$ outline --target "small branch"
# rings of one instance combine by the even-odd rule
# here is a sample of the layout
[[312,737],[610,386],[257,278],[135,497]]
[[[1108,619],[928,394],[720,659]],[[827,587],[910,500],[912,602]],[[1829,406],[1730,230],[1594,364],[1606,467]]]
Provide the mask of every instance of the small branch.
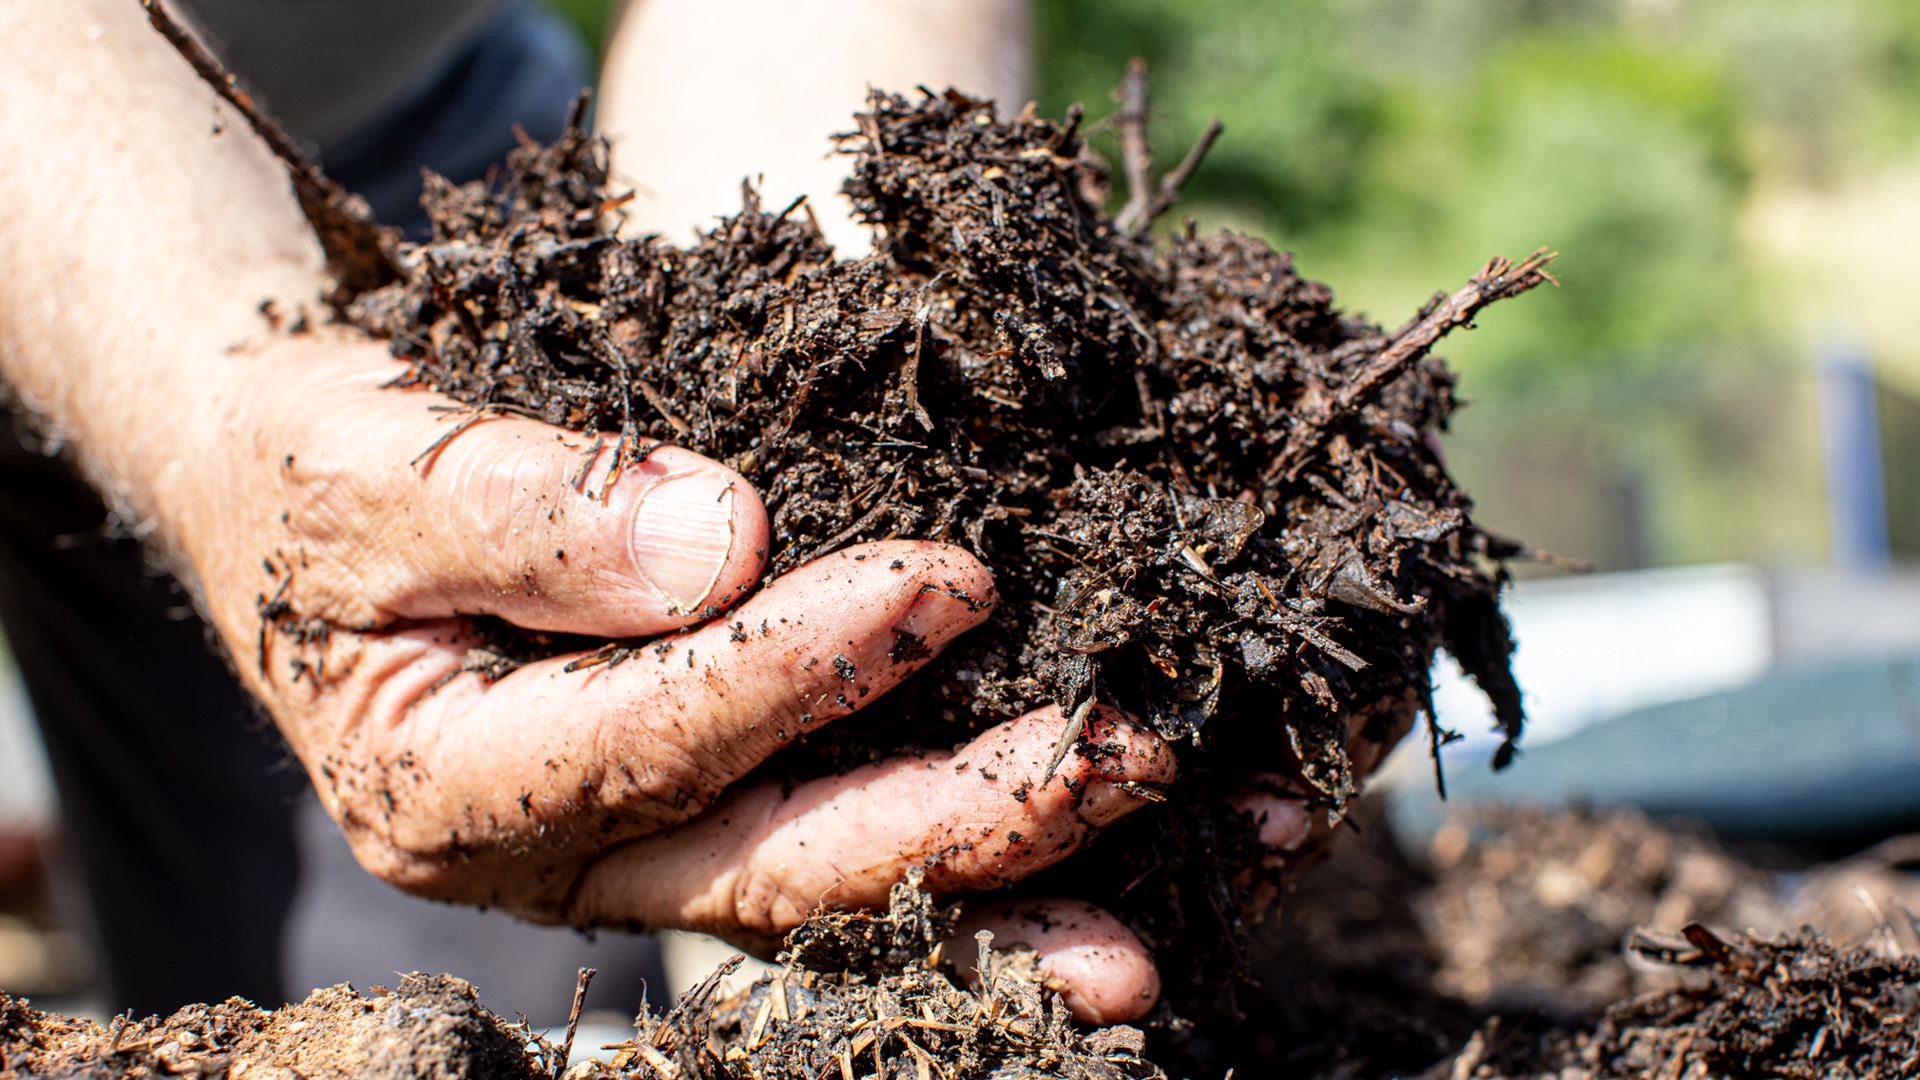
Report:
[[279,125],[256,105],[233,75],[156,0],[140,0],[154,28],[188,62],[198,76],[235,109],[288,168],[297,200],[321,244],[335,288],[328,301],[342,306],[360,293],[373,290],[400,276],[393,252],[396,235],[376,223],[363,202],[324,174]]
[[1122,163],[1128,187],[1128,200],[1113,221],[1116,228],[1129,235],[1141,235],[1178,200],[1181,189],[1194,173],[1224,129],[1216,118],[1176,168],[1164,175],[1157,186],[1152,182],[1152,152],[1147,129],[1149,117],[1147,64],[1138,56],[1131,61],[1117,95],[1121,108],[1116,118],[1122,146]]
[[276,155],[280,157],[294,175],[296,183],[307,183],[322,191],[339,191],[338,185],[325,176],[273,119],[262,112],[240,85],[238,79],[204,48],[202,44],[171,17],[158,0],[140,0],[152,25],[192,67],[198,76],[236,109]]
[[1164,175],[1143,219],[1135,225],[1132,232],[1143,232],[1178,201],[1182,188],[1197,170],[1224,128],[1220,120],[1214,119],[1186,156],[1175,169]]
[[1470,324],[1479,311],[1493,302],[1518,295],[1544,283],[1559,284],[1546,268],[1558,254],[1542,247],[1517,266],[1502,256],[1494,256],[1462,289],[1431,304],[1424,316],[1398,334],[1357,375],[1333,392],[1318,388],[1309,392],[1296,407],[1293,434],[1264,474],[1269,484],[1286,474],[1290,476],[1329,435],[1334,421],[1371,403],[1387,385],[1407,372],[1438,340],[1453,329]]
[[572,1049],[583,1010],[588,988],[598,970],[588,967],[580,967],[578,973],[572,1003],[563,1041],[554,1067],[549,1070],[556,1079],[564,1074],[570,1062]]
[[1344,386],[1337,396],[1336,410],[1349,412],[1372,400],[1385,385],[1405,372],[1438,340],[1453,329],[1469,324],[1481,309],[1494,302],[1516,296],[1543,283],[1559,284],[1545,268],[1559,254],[1542,247],[1517,266],[1502,256],[1494,256],[1462,289],[1449,297],[1410,330],[1397,336],[1356,379]]
[[1143,226],[1153,199],[1151,175],[1152,156],[1146,130],[1148,81],[1146,63],[1143,58],[1136,57],[1129,63],[1127,72],[1119,89],[1120,112],[1117,117],[1122,151],[1122,161],[1128,187],[1128,201],[1114,221],[1122,232],[1133,233]]

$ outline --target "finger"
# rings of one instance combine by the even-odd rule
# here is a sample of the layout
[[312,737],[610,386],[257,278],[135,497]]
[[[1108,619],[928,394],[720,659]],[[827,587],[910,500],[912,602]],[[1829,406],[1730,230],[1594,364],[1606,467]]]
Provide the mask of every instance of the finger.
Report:
[[1251,816],[1257,829],[1260,843],[1271,850],[1290,852],[1296,850],[1306,841],[1315,824],[1315,814],[1297,783],[1277,772],[1248,775],[1226,799],[1229,806]]
[[[754,487],[731,469],[689,451],[670,446],[654,448],[640,461],[625,461],[610,441],[554,439],[546,425],[515,419],[483,425],[447,444],[425,474],[425,489],[409,516],[428,556],[423,593],[401,616],[415,619],[453,611],[491,614],[528,628],[619,637],[657,633],[718,614],[758,582],[768,551],[770,523]],[[461,560],[438,574],[444,551],[461,551]]]
[[[274,415],[295,416],[283,444],[299,451],[276,456],[278,490],[261,501],[287,526],[286,550],[309,556],[331,551],[355,576],[335,588],[343,604],[372,596],[377,619],[421,620],[484,613],[536,630],[624,637],[670,631],[730,605],[757,582],[767,554],[769,532],[765,508],[749,483],[727,467],[678,447],[617,449],[617,438],[568,432],[522,417],[475,413],[437,394],[388,390],[397,369],[380,351],[334,349],[257,393],[287,396]],[[345,611],[312,610],[348,625],[368,621]]]
[[[523,887],[537,894],[601,847],[693,817],[724,788],[794,737],[853,711],[924,664],[953,638],[986,617],[993,597],[985,568],[962,551],[918,541],[866,545],[816,561],[772,583],[728,620],[646,645],[621,661],[587,665],[565,656],[529,665],[490,684],[460,668],[469,641],[459,623],[436,623],[365,639],[346,692],[334,695],[347,709],[319,747],[298,747],[321,792],[375,873],[424,894],[460,899],[489,852],[525,862]],[[538,859],[526,852],[528,837],[538,837]]]
[[969,987],[978,989],[977,950],[973,936],[981,929],[993,933],[991,948],[1002,951],[1023,944],[1035,952],[1039,969],[1050,988],[1060,991],[1073,1015],[1081,1021],[1103,1025],[1138,1021],[1150,1011],[1160,996],[1161,979],[1149,951],[1136,935],[1110,913],[1084,901],[1049,898],[1000,902],[966,909],[955,927],[955,935],[946,952]]
[[1173,752],[1155,733],[1105,709],[1089,720],[1087,738],[1046,777],[1064,721],[1051,705],[990,730],[956,753],[933,753],[889,761],[799,786],[789,793],[772,784],[731,795],[698,820],[665,834],[640,839],[602,857],[587,873],[568,919],[580,923],[642,923],[698,929],[727,936],[772,936],[791,930],[819,903],[843,907],[883,907],[889,888],[915,864],[927,868],[926,887],[941,895],[992,889],[1024,877],[1067,857],[1099,829],[1146,803],[1140,785],[1168,784],[1176,771]]
[[1346,751],[1356,784],[1363,784],[1385,757],[1411,729],[1421,713],[1421,706],[1412,693],[1408,693],[1399,699],[1385,699],[1364,710],[1355,713],[1348,718],[1349,739],[1346,745]]
[[1244,867],[1234,880],[1243,887],[1252,887],[1251,911],[1259,915],[1267,914],[1279,900],[1279,881],[1276,872],[1289,867],[1311,840],[1325,839],[1332,829],[1325,808],[1315,806],[1302,782],[1285,774],[1271,772],[1247,774],[1225,798],[1228,806],[1250,816],[1257,831],[1257,838],[1266,851],[1252,866]]

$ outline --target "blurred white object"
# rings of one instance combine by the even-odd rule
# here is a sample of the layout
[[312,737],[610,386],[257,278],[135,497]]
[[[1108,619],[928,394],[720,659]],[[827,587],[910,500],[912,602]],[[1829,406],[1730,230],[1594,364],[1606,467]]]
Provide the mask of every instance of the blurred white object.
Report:
[[58,813],[50,771],[21,675],[10,652],[0,642],[0,829],[41,834],[50,831]]
[[672,1006],[672,1001],[707,977],[736,954],[744,957],[741,966],[722,982],[717,998],[723,999],[744,990],[756,979],[775,970],[774,966],[743,953],[720,939],[705,935],[680,931],[671,931],[660,934],[663,961],[666,968],[672,998],[651,1003],[656,1011]]
[[[1827,569],[1766,569],[1744,564],[1717,564],[1519,582],[1502,599],[1517,642],[1514,667],[1528,717],[1522,749],[1546,746],[1602,721],[1654,705],[1693,700],[1700,704],[1696,735],[1724,719],[1711,714],[1716,696],[1771,674],[1920,652],[1920,573],[1905,568],[1874,575]],[[1441,725],[1465,736],[1446,750],[1448,760],[1483,760],[1499,742],[1485,697],[1444,653],[1434,666],[1434,699]],[[1376,784],[1432,783],[1425,740],[1411,738],[1398,749],[1376,779]]]
[[[1523,745],[1537,746],[1563,738],[1595,722],[1645,706],[1731,689],[1763,674],[1775,661],[1769,577],[1755,566],[1720,564],[1519,582],[1503,601],[1517,644],[1514,667],[1528,718]],[[1482,757],[1500,742],[1486,698],[1448,656],[1435,665],[1434,698],[1440,724],[1465,736],[1453,752]]]

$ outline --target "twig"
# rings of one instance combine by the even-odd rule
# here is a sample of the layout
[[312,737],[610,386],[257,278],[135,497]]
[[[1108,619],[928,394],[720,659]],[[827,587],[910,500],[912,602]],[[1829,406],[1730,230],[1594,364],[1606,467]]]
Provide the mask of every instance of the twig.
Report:
[[555,1066],[549,1070],[553,1076],[558,1077],[562,1075],[570,1063],[572,1050],[589,986],[598,970],[588,967],[582,967],[578,969],[576,985],[563,1041]]
[[679,435],[684,436],[691,430],[690,426],[673,413],[669,404],[662,394],[643,378],[634,375],[632,382],[646,400],[673,428]]
[[1146,211],[1144,220],[1137,223],[1132,231],[1137,232],[1143,231],[1177,202],[1182,188],[1197,170],[1215,142],[1224,130],[1220,120],[1214,118],[1199,139],[1175,169],[1163,175],[1151,204]]
[[376,224],[365,204],[323,173],[283,129],[257,106],[238,80],[165,10],[159,0],[140,0],[152,25],[220,97],[232,105],[287,167],[297,199],[321,245],[336,288],[328,301],[339,305],[400,277],[393,250],[397,234]]
[[1495,301],[1519,295],[1543,283],[1559,284],[1546,268],[1557,255],[1543,246],[1518,265],[1501,256],[1494,256],[1463,288],[1435,303],[1425,316],[1395,336],[1364,369],[1334,392],[1316,386],[1296,406],[1293,433],[1264,474],[1269,483],[1298,469],[1331,433],[1332,422],[1371,403],[1385,387],[1407,372],[1438,340],[1453,329],[1470,324],[1479,311]]
[[1147,134],[1147,68],[1145,58],[1135,57],[1130,62],[1119,91],[1120,112],[1117,117],[1121,142],[1122,162],[1128,187],[1127,202],[1115,220],[1116,228],[1132,234],[1141,227],[1153,200],[1151,176],[1152,156]]
[[1163,176],[1157,186],[1152,181],[1152,152],[1147,129],[1149,119],[1147,66],[1143,58],[1136,57],[1131,62],[1117,94],[1121,108],[1116,117],[1122,148],[1122,162],[1128,186],[1128,199],[1114,221],[1115,228],[1129,235],[1140,235],[1178,200],[1181,189],[1199,167],[1224,128],[1218,119],[1213,120],[1179,165]]
[[336,183],[325,176],[276,122],[260,110],[240,84],[237,76],[230,72],[169,14],[158,0],[140,0],[152,25],[193,68],[198,76],[239,111],[253,129],[294,174],[296,184],[307,183],[328,194],[342,191]]
[[472,414],[461,421],[452,429],[444,433],[418,455],[408,463],[410,467],[418,467],[421,462],[432,456],[455,438],[482,421],[496,417],[487,408],[482,407],[475,410]]
[[990,1010],[995,998],[991,967],[992,945],[995,936],[991,930],[981,929],[974,934],[977,950],[976,971],[979,982],[978,992],[980,1009],[983,1015]]
[[1086,722],[1095,704],[1095,695],[1090,692],[1087,698],[1079,704],[1063,728],[1047,771],[1042,782],[1043,786],[1054,778],[1060,765],[1085,729]]

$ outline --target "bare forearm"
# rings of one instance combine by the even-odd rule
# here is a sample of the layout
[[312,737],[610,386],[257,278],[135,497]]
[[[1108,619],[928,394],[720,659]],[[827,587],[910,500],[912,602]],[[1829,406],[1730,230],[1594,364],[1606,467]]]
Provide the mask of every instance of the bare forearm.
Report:
[[225,390],[248,358],[230,350],[267,330],[258,308],[268,298],[289,309],[318,295],[318,257],[278,166],[255,139],[151,30],[135,0],[0,0],[0,34],[8,43],[8,61],[0,69],[0,277],[0,378],[74,448],[85,471],[126,511],[161,520],[163,544],[184,464],[201,451],[197,433],[217,424]]
[[763,175],[766,201],[780,205],[805,192],[823,226],[845,254],[863,254],[866,242],[838,191],[847,168],[830,154],[829,135],[848,130],[869,86],[896,91],[954,88],[995,99],[1003,110],[1017,110],[1025,103],[1030,83],[1029,0],[630,0],[611,43],[602,82],[600,128],[614,139],[617,172],[644,192],[628,207],[635,231],[659,231],[679,241],[720,214],[735,212],[741,179]]

